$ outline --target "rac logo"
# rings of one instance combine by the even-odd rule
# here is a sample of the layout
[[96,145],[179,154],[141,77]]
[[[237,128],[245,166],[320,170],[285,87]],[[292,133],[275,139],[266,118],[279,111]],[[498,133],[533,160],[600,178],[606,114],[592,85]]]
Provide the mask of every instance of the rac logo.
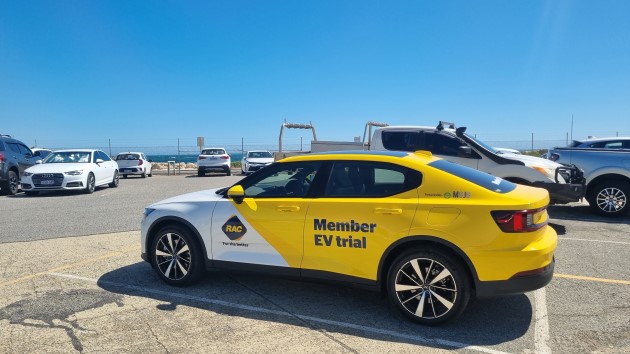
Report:
[[246,227],[242,223],[236,215],[233,215],[222,227],[222,231],[226,234],[229,239],[233,241],[238,241],[244,236],[247,231]]

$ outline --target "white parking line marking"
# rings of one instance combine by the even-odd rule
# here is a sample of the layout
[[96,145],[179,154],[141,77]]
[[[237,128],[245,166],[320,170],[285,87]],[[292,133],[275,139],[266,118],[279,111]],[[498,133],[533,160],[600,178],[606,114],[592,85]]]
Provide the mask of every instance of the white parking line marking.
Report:
[[[360,325],[349,323],[330,320],[280,311],[245,305],[190,295],[174,293],[115,282],[101,280],[61,273],[47,273],[50,275],[93,283],[100,283],[131,290],[141,293],[153,294],[168,297],[184,299],[204,303],[250,311],[260,313],[264,313],[288,317],[296,317],[306,321],[316,322],[344,328],[348,328],[365,332],[389,336],[412,341],[422,344],[444,346],[459,349],[467,349],[484,353],[495,354],[509,354],[505,352],[488,348],[437,338],[433,339],[415,335],[409,335],[387,330]],[[546,320],[546,309],[545,311],[545,322]],[[539,352],[541,353],[551,353],[550,352]]]
[[582,241],[589,242],[605,243],[618,244],[630,245],[630,242],[615,241],[597,240],[583,239],[577,238],[559,237],[560,240]]
[[546,294],[545,287],[534,291],[534,305],[535,309],[534,318],[535,323],[534,328],[534,339],[535,353],[540,354],[548,354],[552,353],[551,349],[548,344],[550,336],[549,331],[548,317],[546,299]]

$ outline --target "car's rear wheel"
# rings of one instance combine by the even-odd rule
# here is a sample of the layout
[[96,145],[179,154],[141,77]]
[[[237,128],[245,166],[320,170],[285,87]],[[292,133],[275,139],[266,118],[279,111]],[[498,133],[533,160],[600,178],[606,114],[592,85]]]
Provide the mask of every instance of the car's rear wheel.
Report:
[[147,177],[146,170],[143,170],[142,174],[141,175],[142,178],[146,178]]
[[91,173],[89,173],[87,177],[87,179],[86,186],[84,192],[87,194],[91,194],[94,192],[95,188],[95,178],[93,174]]
[[622,181],[612,180],[600,183],[594,187],[590,188],[587,198],[590,207],[597,213],[604,216],[615,217],[621,216],[627,214],[630,209],[628,205],[628,198],[630,198],[630,186]]
[[226,175],[229,176],[231,176],[232,172],[231,174],[231,169],[229,169],[226,171]]
[[0,192],[3,194],[11,195],[15,195],[18,191],[19,184],[19,180],[18,176],[16,172],[12,170],[8,170],[7,180],[1,185],[2,189]]
[[198,177],[203,177],[205,174],[203,170],[202,169],[198,169],[198,174],[197,172]]
[[199,244],[189,231],[183,228],[176,226],[169,226],[160,230],[153,239],[151,263],[162,280],[169,284],[177,286],[187,285],[196,281],[203,273],[203,253]]
[[453,257],[436,249],[415,249],[400,255],[393,263],[389,271],[387,282],[387,289],[390,300],[404,315],[417,322],[427,325],[438,325],[454,319],[461,315],[465,309],[471,296],[471,286],[463,264]]
[[152,169],[150,169],[147,175],[148,177],[152,177]]
[[116,170],[114,174],[112,182],[109,185],[109,187],[114,188],[118,187],[119,183],[120,175],[119,177],[119,172]]

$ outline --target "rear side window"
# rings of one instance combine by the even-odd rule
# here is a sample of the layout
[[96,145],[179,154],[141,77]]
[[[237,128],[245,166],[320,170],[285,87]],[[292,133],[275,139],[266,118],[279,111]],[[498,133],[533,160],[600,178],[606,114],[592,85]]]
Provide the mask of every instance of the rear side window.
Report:
[[203,150],[201,154],[204,155],[222,155],[226,154],[225,150],[221,149],[205,149],[207,150]]
[[461,165],[445,160],[438,160],[430,163],[427,165],[440,170],[446,172],[466,180],[489,190],[499,193],[506,193],[516,189],[516,184],[495,176]]
[[418,187],[421,183],[422,177],[420,172],[401,166],[387,163],[369,162],[345,161],[339,161],[334,163],[327,183],[324,197],[352,197],[356,198],[365,197],[383,197],[395,195]]
[[422,141],[421,143],[422,134],[418,131],[382,131],[382,138],[383,146],[386,150],[399,151],[406,151],[413,152],[422,149]]

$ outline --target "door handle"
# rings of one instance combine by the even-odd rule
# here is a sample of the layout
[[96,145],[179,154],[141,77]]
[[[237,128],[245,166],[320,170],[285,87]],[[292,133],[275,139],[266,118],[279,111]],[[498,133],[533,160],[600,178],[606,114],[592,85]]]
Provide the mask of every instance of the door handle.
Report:
[[391,215],[397,215],[402,214],[402,209],[398,208],[375,208],[374,211],[374,213],[380,214]]
[[296,212],[300,210],[300,207],[298,206],[277,206],[277,211],[286,212]]

